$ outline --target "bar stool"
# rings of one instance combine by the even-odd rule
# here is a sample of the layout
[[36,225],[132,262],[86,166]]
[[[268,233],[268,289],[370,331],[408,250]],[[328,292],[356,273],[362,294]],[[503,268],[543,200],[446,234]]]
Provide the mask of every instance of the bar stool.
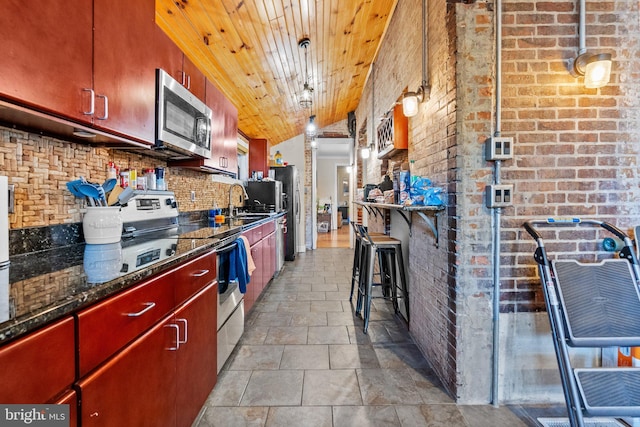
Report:
[[[370,314],[373,286],[383,286],[388,285],[390,289],[387,295],[382,297],[391,299],[395,312],[398,313],[399,309],[398,300],[402,298],[409,321],[409,306],[407,280],[402,253],[401,241],[385,235],[371,236],[363,226],[356,225],[361,236],[359,274],[358,281],[359,285],[356,308],[356,315],[361,315],[364,321],[363,332],[367,334]],[[376,258],[378,261],[380,282],[374,282]]]
[[[361,271],[360,267],[363,261],[362,258],[363,254],[362,249],[362,235],[359,229],[360,224],[359,224],[354,221],[349,221],[353,229],[355,238],[354,247],[354,253],[352,271],[351,288],[349,301],[352,301],[352,299],[355,287],[355,284],[359,282],[361,275],[360,276]],[[375,236],[384,236],[384,234],[372,232],[368,235]],[[364,230],[367,230],[366,227],[362,226]]]

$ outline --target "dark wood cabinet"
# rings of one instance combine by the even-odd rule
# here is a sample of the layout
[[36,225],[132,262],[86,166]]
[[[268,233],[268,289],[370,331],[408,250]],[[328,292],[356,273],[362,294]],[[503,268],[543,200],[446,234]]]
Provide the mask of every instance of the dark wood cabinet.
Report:
[[184,327],[184,335],[181,339],[180,347],[176,353],[177,359],[177,377],[176,400],[177,426],[189,427],[193,423],[211,391],[215,386],[217,378],[217,286],[209,286],[196,295],[180,309],[175,313],[175,322]]
[[79,417],[83,426],[157,425],[188,426],[192,424],[217,380],[217,292],[215,252],[210,251],[78,313],[78,349],[81,380],[77,384],[80,394]]
[[150,144],[154,143],[155,125],[156,68],[160,61],[156,44],[155,3],[151,1],[105,0],[94,0],[94,42],[93,67],[95,99],[94,126],[107,131],[134,138]]
[[256,268],[251,276],[251,279],[245,295],[245,313],[248,313],[250,309],[258,298],[262,291],[273,277],[276,269],[276,261],[275,254],[276,248],[275,221],[271,221],[246,231],[244,234],[247,238],[251,246],[251,255],[256,266]]
[[176,353],[178,345],[177,341],[179,333],[178,326],[171,315],[144,334],[79,383],[81,403],[79,419],[82,426],[123,426],[127,425],[148,426],[162,425],[167,426],[174,426],[176,422],[175,400],[176,392]]
[[81,122],[91,122],[91,116],[82,113],[90,109],[91,96],[89,91],[92,87],[92,30],[93,12],[91,2],[80,2],[70,7],[69,2],[64,0],[37,0],[33,1],[9,0],[3,3],[3,9],[0,15],[0,52],[2,52],[2,63],[0,77],[0,97],[39,110],[68,117]]
[[264,177],[268,177],[270,152],[270,142],[266,139],[249,139],[249,156],[248,160],[249,166],[249,174],[256,172],[262,172]]
[[176,79],[180,82],[192,93],[205,103],[206,101],[206,79],[204,73],[198,69],[196,65],[185,55],[183,55],[183,64],[180,79]]
[[2,369],[0,376],[0,402],[7,404],[32,403],[48,403],[55,402],[61,394],[70,389],[75,379],[75,352],[74,321],[72,317],[67,317],[17,340],[0,347],[0,365]]
[[57,398],[53,403],[58,404],[65,404],[69,405],[69,427],[76,427],[78,424],[78,403],[77,394],[75,390],[68,390],[62,395]]

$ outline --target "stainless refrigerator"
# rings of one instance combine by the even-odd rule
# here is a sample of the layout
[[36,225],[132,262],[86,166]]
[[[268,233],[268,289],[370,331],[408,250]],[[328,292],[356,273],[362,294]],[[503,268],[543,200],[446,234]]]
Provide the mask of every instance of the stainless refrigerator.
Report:
[[286,213],[285,215],[286,221],[284,241],[285,239],[285,260],[290,261],[295,260],[296,253],[297,239],[296,233],[298,225],[300,222],[300,200],[299,177],[296,166],[290,165],[283,167],[276,167],[272,168],[275,172],[275,179],[282,182],[284,204]]

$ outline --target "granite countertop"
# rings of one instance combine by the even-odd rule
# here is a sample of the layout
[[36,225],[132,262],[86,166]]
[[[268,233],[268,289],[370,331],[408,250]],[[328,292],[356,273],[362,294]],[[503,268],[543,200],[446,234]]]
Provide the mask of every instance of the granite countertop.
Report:
[[136,284],[149,277],[223,245],[235,238],[243,231],[269,221],[281,215],[261,216],[251,216],[229,219],[223,224],[193,223],[181,225],[177,228],[130,239],[124,239],[118,243],[107,245],[78,244],[13,256],[8,267],[0,271],[0,344],[20,336]]

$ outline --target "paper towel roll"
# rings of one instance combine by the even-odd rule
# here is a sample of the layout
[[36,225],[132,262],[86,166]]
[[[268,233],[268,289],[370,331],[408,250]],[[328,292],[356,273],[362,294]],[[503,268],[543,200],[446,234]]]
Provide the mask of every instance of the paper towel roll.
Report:
[[9,258],[9,241],[8,237],[9,233],[8,204],[8,180],[7,176],[0,176],[0,266],[8,264]]

